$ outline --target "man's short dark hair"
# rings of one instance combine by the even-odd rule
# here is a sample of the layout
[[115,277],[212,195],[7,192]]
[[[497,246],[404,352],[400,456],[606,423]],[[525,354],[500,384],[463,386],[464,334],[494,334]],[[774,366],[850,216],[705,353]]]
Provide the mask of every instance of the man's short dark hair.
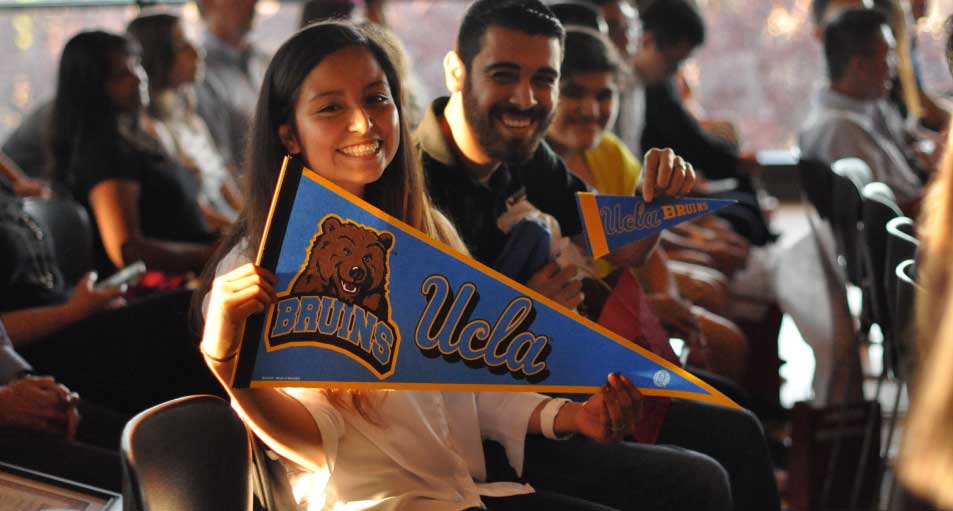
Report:
[[565,37],[565,32],[562,25],[550,9],[538,0],[477,0],[468,9],[461,24],[457,39],[457,53],[469,72],[473,59],[482,47],[482,37],[490,26],[499,26],[518,31],[534,36],[540,35],[558,39],[562,48]]
[[643,33],[651,33],[656,44],[661,47],[666,48],[686,43],[692,48],[696,48],[704,43],[706,30],[704,20],[700,12],[692,0],[663,0],[652,2],[643,8],[640,12]]
[[356,7],[355,3],[351,0],[308,0],[302,7],[300,20],[299,24],[302,28],[311,23],[324,20],[335,19],[349,19],[352,15]]
[[874,9],[850,9],[840,14],[827,25],[824,31],[824,48],[829,80],[833,82],[841,79],[844,75],[852,58],[856,56],[868,55],[873,51],[876,39],[882,32],[882,27],[887,26],[887,18],[881,11]]
[[[826,26],[828,10],[831,4],[831,0],[812,0],[812,16],[815,26],[823,28]],[[890,22],[894,4],[894,0],[873,0],[873,8],[879,10],[887,16],[888,22]],[[854,8],[864,8],[862,4]],[[864,2],[858,2],[860,4]]]
[[576,26],[569,26],[567,29],[565,54],[560,71],[562,79],[568,79],[574,75],[592,72],[609,72],[616,75],[623,70],[623,65],[613,44],[602,34],[588,27]]
[[561,0],[548,4],[551,10],[565,27],[570,25],[587,27],[602,33],[608,33],[608,29],[606,21],[595,4],[585,0]]

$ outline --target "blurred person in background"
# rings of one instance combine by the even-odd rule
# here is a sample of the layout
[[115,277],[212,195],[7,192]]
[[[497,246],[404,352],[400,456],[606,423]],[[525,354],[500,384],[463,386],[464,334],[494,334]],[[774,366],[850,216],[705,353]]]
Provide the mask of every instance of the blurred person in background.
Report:
[[200,271],[211,254],[217,237],[205,222],[197,201],[198,183],[190,172],[168,157],[159,144],[142,129],[142,113],[148,101],[147,81],[139,61],[138,45],[121,35],[98,31],[79,33],[66,44],[61,58],[53,116],[51,148],[57,182],[88,210],[96,225],[97,269],[105,275],[141,259],[150,270],[162,272],[171,277]]
[[923,191],[923,181],[907,159],[902,146],[892,134],[881,113],[883,100],[889,92],[896,70],[895,42],[884,14],[876,9],[852,9],[843,12],[825,27],[824,46],[829,86],[819,91],[810,114],[805,121],[798,136],[799,145],[804,157],[823,162],[829,165],[842,158],[855,157],[864,161],[870,169],[873,180],[883,182],[892,189],[901,208],[908,214],[916,214]]
[[[929,187],[918,223],[918,236],[921,242],[918,257],[918,281],[923,290],[917,294],[915,328],[918,365],[915,382],[911,387],[911,407],[904,426],[904,436],[898,461],[898,473],[906,488],[944,510],[953,509],[953,487],[949,484],[953,463],[953,437],[949,425],[953,420],[953,385],[949,376],[953,352],[953,303],[950,278],[953,273],[953,240],[949,237],[953,227],[953,144],[949,143],[936,177]],[[947,46],[948,65],[953,72],[953,31],[949,31]],[[947,23],[948,30],[953,27],[953,17]]]
[[199,201],[206,219],[214,227],[223,228],[235,221],[243,203],[233,172],[229,170],[204,121],[195,110],[194,84],[201,67],[201,58],[194,45],[186,38],[179,17],[171,14],[159,13],[136,17],[127,27],[127,32],[139,42],[142,50],[141,61],[148,77],[149,99],[145,128],[158,139],[167,153],[193,173],[200,184]]
[[[621,62],[609,42],[592,30],[568,26],[565,55],[561,68],[560,85],[561,93],[554,120],[546,135],[547,141],[566,163],[570,171],[598,193],[617,195],[635,195],[641,169],[638,160],[615,135],[608,131],[617,114],[619,82],[623,70]],[[747,343],[741,331],[729,321],[683,299],[666,264],[665,250],[659,246],[649,257],[640,279],[649,292],[647,298],[661,321],[673,336],[685,339],[692,348],[690,358],[692,364],[739,382],[746,368]],[[603,278],[616,269],[603,262],[599,277]]]
[[270,56],[256,47],[248,38],[254,23],[257,0],[197,0],[204,25],[201,47],[205,54],[205,71],[203,79],[197,89],[198,111],[207,124],[218,147],[230,167],[237,169],[243,155],[246,132],[253,114],[258,93]]

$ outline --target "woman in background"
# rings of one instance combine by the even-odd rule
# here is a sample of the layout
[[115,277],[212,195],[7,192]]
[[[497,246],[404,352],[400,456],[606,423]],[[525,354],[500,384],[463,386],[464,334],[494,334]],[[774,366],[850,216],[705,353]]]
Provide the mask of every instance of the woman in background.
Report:
[[127,32],[138,41],[142,49],[141,59],[149,83],[149,105],[147,111],[151,122],[144,126],[154,134],[168,154],[192,172],[201,185],[198,198],[206,219],[212,226],[223,228],[235,220],[242,203],[236,180],[216,146],[205,122],[196,112],[194,86],[201,64],[201,59],[194,45],[186,38],[179,17],[171,14],[160,13],[136,17],[127,27]]
[[189,172],[169,158],[158,144],[142,130],[140,117],[147,102],[146,79],[139,63],[139,47],[121,35],[98,31],[77,34],[65,46],[61,59],[51,127],[51,151],[53,158],[53,174],[58,185],[64,187],[90,211],[98,232],[98,268],[105,274],[141,259],[150,269],[170,273],[201,271],[212,252],[216,237],[203,219],[196,197],[197,184]]
[[[566,53],[561,69],[561,97],[554,120],[547,134],[547,140],[565,162],[572,172],[598,193],[617,195],[634,195],[640,172],[638,160],[608,128],[614,123],[618,108],[618,83],[621,66],[612,44],[597,32],[583,27],[570,27],[567,31]],[[690,362],[697,367],[709,369],[738,383],[746,370],[747,342],[740,330],[729,320],[695,305],[681,297],[673,276],[668,269],[664,249],[657,247],[642,269],[637,269],[642,284],[648,291],[648,299],[659,318],[672,335],[687,340],[692,347]],[[614,269],[601,262],[601,268],[606,275]]]

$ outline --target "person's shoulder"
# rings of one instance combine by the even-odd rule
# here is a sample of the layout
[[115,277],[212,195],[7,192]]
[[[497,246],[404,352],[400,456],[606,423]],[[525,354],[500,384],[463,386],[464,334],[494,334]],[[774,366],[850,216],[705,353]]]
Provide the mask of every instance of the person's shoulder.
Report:
[[613,155],[621,159],[626,160],[635,159],[634,155],[620,138],[609,131],[605,132],[596,149],[603,152]]
[[535,192],[545,193],[566,187],[570,181],[571,174],[560,157],[547,144],[544,139],[528,159],[517,164],[508,164],[501,166],[501,170],[506,170],[526,187],[531,194]]
[[16,148],[12,147],[17,144],[30,143],[40,144],[45,137],[44,135],[51,120],[53,111],[53,100],[47,100],[26,114],[22,119],[19,125],[7,137],[3,148],[4,152],[14,152]]
[[448,167],[452,166],[454,158],[450,145],[441,127],[440,119],[449,99],[445,97],[435,98],[426,110],[422,119],[413,132],[412,139],[415,149],[422,158],[425,172],[429,171],[431,168]]
[[797,133],[800,144],[827,143],[833,139],[840,139],[862,137],[866,135],[869,131],[864,120],[854,113],[843,111],[828,111],[811,117]]
[[545,140],[543,140],[528,161],[520,165],[521,168],[532,168],[535,172],[545,171],[560,175],[565,174],[569,175],[569,171],[562,159],[558,155],[548,144]]

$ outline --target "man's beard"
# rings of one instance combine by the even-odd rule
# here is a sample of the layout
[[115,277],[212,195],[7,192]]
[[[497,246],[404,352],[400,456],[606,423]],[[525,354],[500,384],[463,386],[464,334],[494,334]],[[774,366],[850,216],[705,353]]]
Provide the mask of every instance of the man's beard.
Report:
[[[551,111],[547,113],[544,107],[537,105],[526,110],[522,110],[515,106],[502,102],[492,105],[488,112],[482,112],[472,93],[469,80],[464,84],[463,97],[463,103],[465,119],[470,126],[482,148],[487,155],[495,160],[510,163],[522,163],[529,159],[535,152],[538,147],[543,135],[553,119],[555,112]],[[494,120],[507,113],[524,115],[536,124],[536,130],[527,137],[508,137],[502,134],[494,124]]]

